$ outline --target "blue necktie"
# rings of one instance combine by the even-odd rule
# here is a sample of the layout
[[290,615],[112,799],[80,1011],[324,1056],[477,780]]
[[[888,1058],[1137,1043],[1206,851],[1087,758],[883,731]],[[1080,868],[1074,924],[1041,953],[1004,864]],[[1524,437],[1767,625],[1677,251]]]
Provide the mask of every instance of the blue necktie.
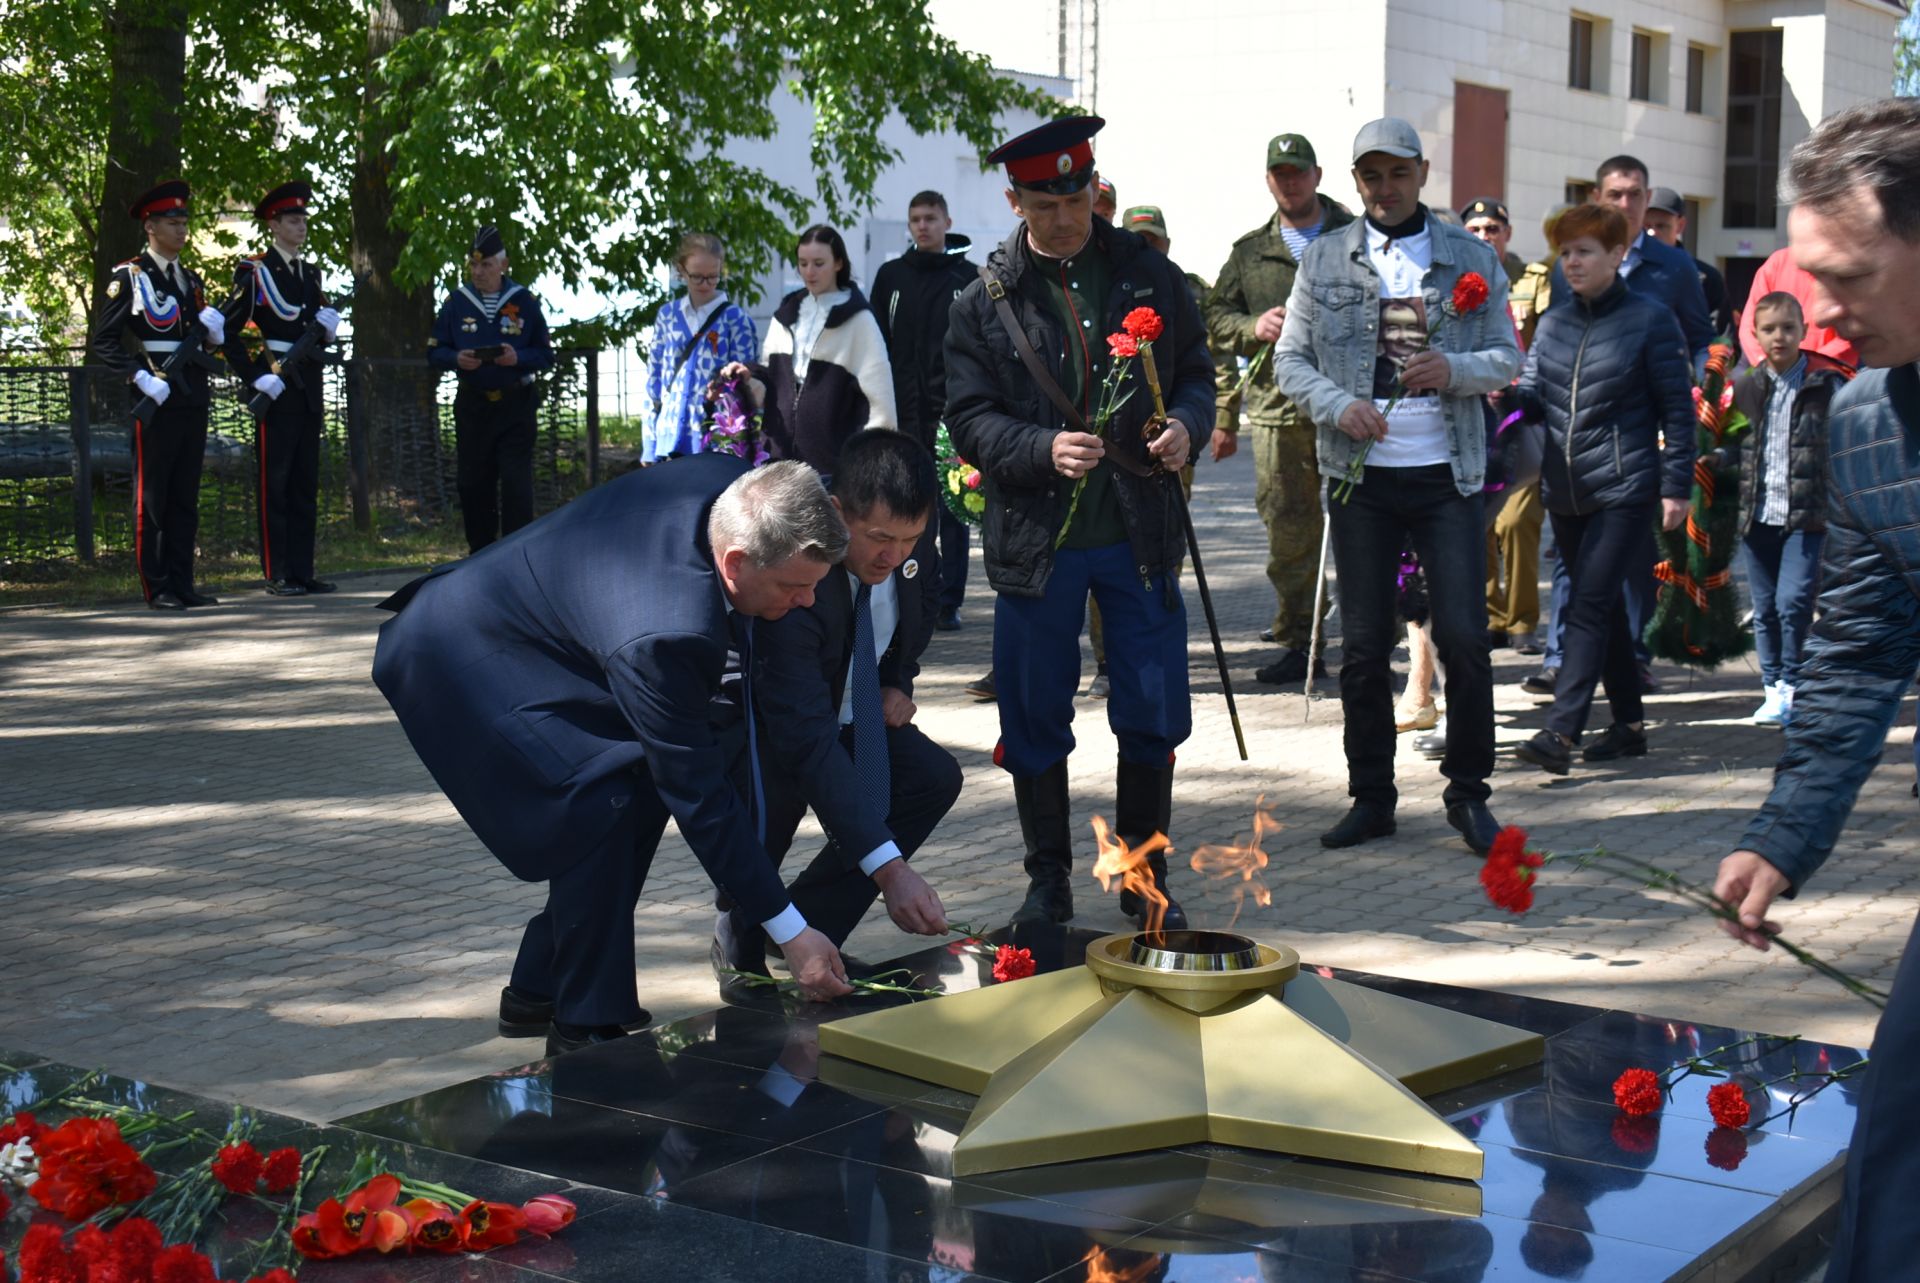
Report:
[[890,811],[890,779],[886,736],[881,705],[870,585],[862,583],[857,591],[855,607],[854,650],[850,674],[854,737],[855,765],[865,794],[876,815],[885,817]]
[[761,766],[757,745],[757,730],[753,704],[753,663],[752,644],[754,617],[740,616],[742,623],[742,700],[748,735],[749,766],[752,795],[752,807],[757,838],[764,847],[766,840],[766,809]]

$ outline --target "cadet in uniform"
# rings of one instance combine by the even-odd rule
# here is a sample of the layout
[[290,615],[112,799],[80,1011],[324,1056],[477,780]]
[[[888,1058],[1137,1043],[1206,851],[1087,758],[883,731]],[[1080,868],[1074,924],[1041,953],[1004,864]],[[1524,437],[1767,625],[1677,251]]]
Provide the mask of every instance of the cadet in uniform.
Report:
[[[314,556],[317,509],[319,445],[324,419],[324,384],[319,363],[305,360],[295,374],[302,383],[290,393],[282,361],[312,324],[319,323],[330,343],[338,329],[339,313],[328,306],[318,269],[299,255],[307,237],[307,208],[313,192],[307,182],[293,181],[270,190],[255,207],[255,216],[268,228],[271,248],[240,258],[235,269],[233,295],[225,309],[234,331],[226,350],[229,362],[241,382],[273,399],[256,429],[262,567],[270,595],[293,596],[334,591],[334,584],[315,578]],[[241,329],[253,326],[262,342],[257,352],[241,339]]]
[[458,489],[469,548],[473,553],[533,520],[533,453],[537,429],[534,373],[554,364],[547,325],[538,300],[528,289],[506,277],[507,255],[499,229],[484,225],[475,234],[468,264],[470,284],[457,287],[442,306],[434,323],[429,362],[437,369],[457,371],[459,385],[454,404]]
[[[998,148],[988,160],[1007,166],[1009,204],[1021,222],[953,307],[946,349],[947,422],[957,449],[987,476],[983,560],[996,596],[994,652],[1001,734],[994,760],[1012,775],[1031,886],[1015,922],[1067,921],[1072,915],[1072,834],[1067,761],[1081,662],[1079,636],[1090,589],[1106,620],[1111,689],[1106,714],[1119,743],[1114,830],[1132,846],[1169,829],[1175,748],[1190,734],[1186,616],[1174,570],[1184,547],[1173,477],[1209,438],[1214,420],[1213,370],[1201,320],[1180,270],[1137,236],[1094,217],[1092,136],[1104,123],[1094,116],[1053,121]],[[1127,375],[1133,391],[1101,436],[1089,430],[1110,359],[1106,340],[1135,308],[1152,309],[1165,325],[1154,349],[1170,419],[1157,423],[1138,363]],[[1171,904],[1166,925],[1184,926],[1184,913]],[[1165,889],[1166,861],[1156,858],[1153,875]],[[1139,916],[1142,906],[1123,897],[1122,910]]]
[[205,334],[193,338],[216,352],[225,342],[225,316],[206,304],[202,280],[177,260],[187,240],[191,193],[185,181],[169,181],[147,190],[130,206],[130,216],[143,224],[149,248],[112,269],[92,338],[92,350],[102,363],[131,384],[132,398],[150,397],[157,406],[145,421],[133,422],[136,563],[146,601],[156,611],[218,604],[215,598],[195,591],[193,577],[199,486],[204,459],[209,397],[206,367],[184,361],[165,379],[158,372],[198,322]]

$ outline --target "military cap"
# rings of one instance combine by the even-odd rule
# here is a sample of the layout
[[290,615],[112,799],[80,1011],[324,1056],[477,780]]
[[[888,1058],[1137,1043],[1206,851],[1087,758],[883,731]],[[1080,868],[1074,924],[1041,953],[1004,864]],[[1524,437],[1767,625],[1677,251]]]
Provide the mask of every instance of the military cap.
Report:
[[1128,208],[1122,216],[1121,224],[1126,230],[1138,233],[1148,233],[1159,237],[1164,240],[1170,240],[1162,210],[1158,206],[1142,205]]
[[1663,186],[1653,188],[1649,198],[1648,209],[1664,211],[1675,216],[1683,217],[1687,214],[1684,199],[1675,189]]
[[1357,133],[1352,150],[1352,159],[1355,163],[1366,154],[1378,152],[1406,159],[1420,159],[1424,153],[1417,130],[1408,122],[1400,118],[1386,117],[1369,122]]
[[471,249],[471,256],[476,259],[490,258],[505,251],[504,241],[498,228],[491,225],[483,225],[475,232]]
[[190,195],[188,184],[182,180],[169,180],[150,188],[135,199],[129,207],[129,215],[137,221],[158,217],[187,217]]
[[1493,197],[1479,197],[1468,202],[1459,212],[1463,223],[1469,223],[1482,218],[1493,218],[1511,226],[1509,211],[1503,201]]
[[1303,135],[1284,133],[1275,136],[1268,142],[1266,166],[1269,170],[1281,165],[1290,165],[1304,170],[1317,167],[1316,154],[1311,144]]
[[1053,195],[1068,195],[1084,190],[1093,175],[1092,137],[1104,126],[1104,120],[1096,116],[1071,116],[1051,121],[1004,143],[988,156],[988,163],[1004,165],[1010,185]]
[[1105,177],[1100,177],[1095,181],[1096,197],[1114,201],[1117,205],[1117,191],[1113,182]]
[[306,182],[296,180],[281,185],[267,192],[255,206],[254,211],[257,219],[264,222],[283,214],[294,213],[305,213],[312,196],[312,189]]

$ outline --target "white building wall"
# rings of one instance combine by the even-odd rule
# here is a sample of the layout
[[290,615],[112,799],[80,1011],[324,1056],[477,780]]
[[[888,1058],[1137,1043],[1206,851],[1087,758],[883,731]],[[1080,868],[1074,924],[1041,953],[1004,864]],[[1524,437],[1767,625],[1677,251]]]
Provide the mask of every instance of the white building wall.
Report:
[[1867,101],[1890,96],[1893,56],[1901,15],[1883,0],[1828,0],[1825,68],[1821,112],[1823,117]]

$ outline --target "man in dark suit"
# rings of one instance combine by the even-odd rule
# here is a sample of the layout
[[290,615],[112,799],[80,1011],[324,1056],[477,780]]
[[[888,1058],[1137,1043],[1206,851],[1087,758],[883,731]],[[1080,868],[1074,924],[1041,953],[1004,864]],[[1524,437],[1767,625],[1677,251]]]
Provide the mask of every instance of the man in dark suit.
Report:
[[398,613],[382,627],[372,673],[428,769],[481,841],[520,879],[548,882],[547,906],[528,923],[502,1004],[503,1032],[520,1032],[546,1018],[550,1053],[611,1039],[646,1019],[635,990],[632,914],[657,844],[670,815],[715,884],[782,947],[804,996],[819,1000],[849,992],[837,948],[793,906],[762,843],[767,811],[741,798],[727,776],[742,735],[752,743],[752,727],[715,726],[715,713],[730,649],[740,650],[748,677],[741,702],[751,708],[754,623],[812,603],[815,586],[845,554],[846,532],[815,473],[800,464],[752,470],[730,455],[704,455],[634,473],[601,486],[515,536],[411,584],[384,604]]
[[[767,848],[776,863],[783,858],[809,805],[829,835],[826,845],[789,888],[796,907],[836,945],[843,944],[879,894],[885,895],[890,916],[902,930],[927,935],[945,934],[948,923],[937,895],[907,862],[958,798],[962,776],[956,760],[913,726],[912,685],[938,610],[937,577],[913,555],[934,510],[937,483],[932,457],[925,447],[899,431],[867,430],[848,438],[836,460],[832,499],[848,529],[848,551],[842,572],[828,572],[809,607],[793,610],[761,631],[754,675],[768,813]],[[740,996],[743,983],[728,970],[765,974],[765,933],[737,907],[721,913],[712,954],[725,997]]]

